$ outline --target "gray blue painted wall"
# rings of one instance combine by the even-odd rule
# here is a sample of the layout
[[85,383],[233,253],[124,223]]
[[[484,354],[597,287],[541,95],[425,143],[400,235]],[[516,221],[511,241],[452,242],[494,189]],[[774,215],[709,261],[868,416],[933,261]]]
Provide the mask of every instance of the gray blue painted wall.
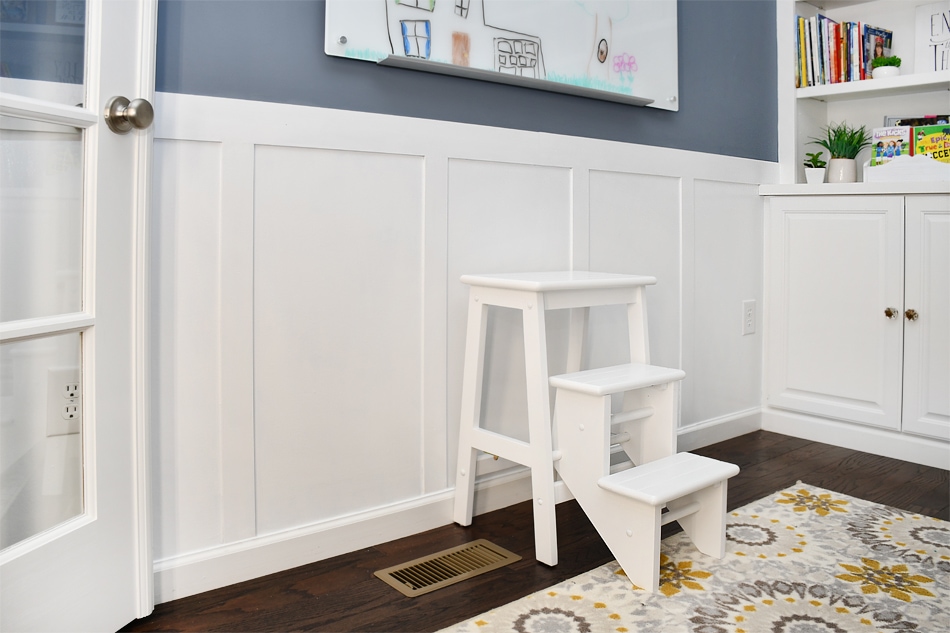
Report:
[[652,145],[777,162],[777,120],[775,26],[774,0],[679,0],[678,13],[680,112],[671,112],[400,69],[381,68],[367,62],[324,55],[325,2],[309,0],[160,0],[156,89],[160,91],[284,103],[436,119]]

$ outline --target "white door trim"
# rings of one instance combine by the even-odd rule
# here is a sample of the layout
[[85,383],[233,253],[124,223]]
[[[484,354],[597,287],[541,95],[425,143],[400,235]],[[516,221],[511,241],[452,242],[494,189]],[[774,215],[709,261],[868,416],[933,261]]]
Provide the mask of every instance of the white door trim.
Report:
[[[134,403],[135,489],[136,519],[137,617],[144,617],[154,610],[155,599],[150,512],[151,508],[150,427],[150,374],[149,339],[150,333],[149,234],[151,193],[152,151],[154,136],[154,124],[138,139],[135,193],[136,198],[134,228],[135,241],[134,304]],[[157,59],[158,0],[140,0],[143,6],[140,16],[139,86],[137,98],[143,98],[155,104],[155,70]]]

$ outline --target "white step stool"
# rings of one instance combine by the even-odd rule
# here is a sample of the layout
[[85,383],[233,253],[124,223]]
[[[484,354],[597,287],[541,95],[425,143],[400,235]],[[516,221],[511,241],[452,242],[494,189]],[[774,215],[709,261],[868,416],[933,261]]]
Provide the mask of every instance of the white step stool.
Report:
[[[649,363],[649,353],[644,287],[656,283],[654,277],[584,271],[554,271],[497,274],[463,275],[461,281],[470,286],[466,343],[461,400],[454,520],[465,527],[472,523],[477,453],[483,451],[531,468],[536,559],[546,565],[557,565],[557,551],[552,426],[545,317],[546,310],[569,309],[570,313],[566,370],[570,372],[581,369],[590,306],[626,305],[630,361]],[[523,321],[529,438],[526,442],[481,428],[481,416],[488,309],[492,306],[521,310]],[[670,443],[674,437],[672,427],[669,432]],[[671,447],[664,454],[675,452]]]
[[[557,388],[554,419],[559,449],[555,455],[558,472],[632,582],[641,588],[654,593],[659,588],[660,526],[678,520],[699,551],[718,558],[724,556],[727,479],[739,473],[738,466],[689,453],[663,453],[672,444],[675,452],[675,421],[676,387],[685,374],[680,370],[634,363],[624,365],[551,377],[550,384]],[[632,436],[639,438],[641,461],[633,460],[639,466],[610,475],[610,444],[631,444]],[[640,408],[611,416],[611,394],[623,392],[636,394]],[[619,419],[621,427],[612,434],[612,422]]]

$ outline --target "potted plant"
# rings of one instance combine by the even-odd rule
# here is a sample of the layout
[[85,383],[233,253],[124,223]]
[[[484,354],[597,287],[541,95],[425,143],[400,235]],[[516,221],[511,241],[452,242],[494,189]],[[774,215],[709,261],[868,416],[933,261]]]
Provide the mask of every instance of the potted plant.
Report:
[[809,184],[820,184],[824,182],[826,161],[821,158],[823,152],[820,151],[816,153],[806,153],[806,159],[804,162],[806,182]]
[[892,76],[896,76],[900,74],[901,58],[894,56],[884,56],[875,58],[871,60],[872,73],[872,78],[877,79]]
[[835,183],[856,182],[856,163],[855,159],[860,151],[870,145],[871,137],[865,126],[853,127],[844,122],[840,124],[832,123],[824,128],[824,138],[813,138],[812,142],[821,146],[829,151],[830,157],[828,164],[828,183]]

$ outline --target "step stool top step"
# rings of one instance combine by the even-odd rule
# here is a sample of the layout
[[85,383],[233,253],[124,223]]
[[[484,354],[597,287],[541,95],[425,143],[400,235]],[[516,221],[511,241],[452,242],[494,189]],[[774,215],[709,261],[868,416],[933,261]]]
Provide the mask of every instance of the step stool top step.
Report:
[[739,466],[687,452],[683,452],[601,478],[597,483],[601,488],[658,507],[666,505],[669,501],[677,499],[727,479],[739,473]]
[[585,271],[550,271],[548,272],[533,272],[486,274],[468,274],[461,276],[461,281],[469,285],[529,291],[533,292],[635,287],[656,284],[656,278],[651,276],[632,275]]
[[552,387],[567,389],[590,395],[601,396],[678,381],[685,377],[685,372],[681,370],[639,363],[625,364],[559,375],[550,377],[549,381]]

